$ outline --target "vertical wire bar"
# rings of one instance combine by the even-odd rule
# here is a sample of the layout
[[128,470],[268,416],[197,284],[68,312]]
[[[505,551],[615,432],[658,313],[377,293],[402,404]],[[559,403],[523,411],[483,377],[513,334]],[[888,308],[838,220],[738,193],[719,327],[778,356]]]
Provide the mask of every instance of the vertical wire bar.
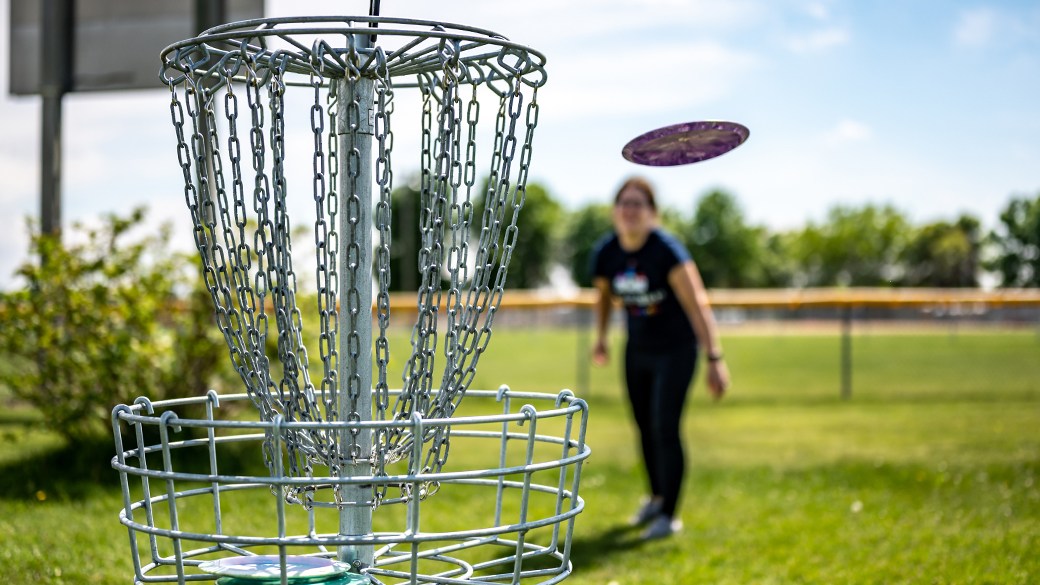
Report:
[[[497,478],[495,516],[493,526],[500,526],[502,517],[505,475],[499,471]],[[499,469],[505,469],[507,462],[507,449],[509,422],[504,420],[502,424],[500,446]],[[506,385],[501,385],[498,391],[498,400],[503,402],[503,415],[508,415],[510,411],[510,406],[509,387]]]
[[160,436],[163,459],[164,471],[166,476],[167,504],[169,512],[171,539],[174,549],[174,556],[177,575],[177,582],[181,585],[185,585],[184,560],[181,539],[174,535],[180,532],[179,520],[177,510],[177,496],[174,479],[174,472],[169,441],[169,425],[171,420],[176,421],[177,415],[172,411],[165,411],[160,418]]
[[[535,408],[530,405],[524,405],[521,409],[521,413],[527,416],[529,425],[526,452],[524,477],[521,495],[520,510],[516,542],[513,582],[519,584],[522,571],[522,566],[524,546],[528,529],[526,524],[528,512],[528,503],[533,472],[529,469],[534,460],[534,450],[537,439],[536,435],[538,414]],[[523,419],[518,423],[523,425]]]
[[[317,538],[316,515],[314,506],[308,506],[306,509],[308,517],[308,536],[311,538]],[[319,550],[323,552],[327,550],[324,545],[319,545]]]
[[[141,477],[142,487],[142,500],[146,514],[146,521],[149,528],[155,528],[154,510],[152,506],[152,501],[149,478],[147,474],[149,469],[147,463],[146,446],[142,423],[135,423],[135,430],[137,445],[137,453],[140,465],[140,469],[144,472]],[[151,559],[153,563],[158,564],[160,560],[157,537],[154,533],[149,533],[149,540]],[[149,414],[153,414],[151,403],[146,399],[139,399],[134,403],[142,403]]]
[[[562,439],[562,450],[560,460],[561,462],[559,472],[554,513],[557,517],[561,514],[565,492],[568,467],[564,462],[570,454],[573,420],[573,414],[569,412],[565,418],[565,424]],[[553,524],[551,542],[547,548],[551,551],[557,550],[560,527],[559,521]],[[566,389],[560,392],[557,398],[556,405],[558,407],[574,395]]]
[[[209,457],[210,469],[211,475],[215,477],[219,474],[216,451],[215,428],[213,424],[214,420],[214,406],[219,407],[219,397],[215,391],[211,390],[207,393],[206,412],[207,421],[212,424],[207,425],[207,448]],[[211,482],[215,528],[216,534],[223,534],[220,495],[220,482],[215,479]]]
[[[128,521],[134,522],[128,475],[125,470],[126,458],[122,437],[120,420],[122,413],[133,414],[132,410],[127,405],[119,405],[113,410],[112,423],[116,449],[116,460],[122,467],[119,473],[125,514]],[[142,580],[143,576],[135,532],[133,526],[128,526],[129,541],[135,574],[138,580]],[[142,459],[138,453],[138,462]],[[137,422],[134,426],[141,426]]]
[[422,416],[418,413],[413,413],[412,418],[414,439],[412,444],[413,450],[411,463],[409,469],[411,493],[408,505],[408,530],[411,541],[410,554],[410,585],[417,585],[419,553],[420,553],[418,539],[420,528],[420,491],[422,483],[420,479],[421,473],[423,443],[420,439],[424,433]]
[[285,478],[284,471],[282,441],[285,432],[283,428],[284,417],[280,414],[275,416],[272,422],[274,427],[273,452],[273,467],[274,475],[278,482],[273,487],[276,491],[275,497],[278,537],[279,541],[278,550],[280,573],[280,585],[288,585],[287,566],[285,506],[285,495],[286,491],[284,482]]
[[[580,407],[581,416],[577,442],[575,449],[580,454],[585,452],[588,411],[587,403],[582,399],[572,400],[571,404]],[[582,466],[585,459],[579,459],[573,463],[572,475],[573,479],[571,491],[571,509],[575,510],[579,506],[578,497]],[[570,558],[576,516],[571,516],[567,523],[567,528],[564,540],[563,565],[566,566]],[[568,415],[568,421],[572,420],[572,415]]]

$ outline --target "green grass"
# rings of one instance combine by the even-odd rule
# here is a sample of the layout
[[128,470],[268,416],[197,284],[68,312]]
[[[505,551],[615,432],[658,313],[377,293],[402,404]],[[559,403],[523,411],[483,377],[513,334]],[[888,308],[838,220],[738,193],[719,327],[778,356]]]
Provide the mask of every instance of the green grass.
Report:
[[[947,331],[915,334],[861,333],[853,339],[853,396],[848,402],[840,398],[840,341],[837,335],[734,335],[723,338],[734,383],[726,400],[712,403],[698,380],[685,417],[689,470],[682,508],[686,531],[672,539],[642,544],[624,524],[641,497],[644,484],[616,365],[589,370],[586,383],[578,366],[582,338],[570,331],[497,329],[478,369],[474,386],[492,389],[505,382],[517,390],[556,391],[564,387],[581,390],[592,410],[588,439],[594,451],[583,472],[582,493],[588,507],[577,523],[569,585],[715,583],[1030,583],[1040,582],[1040,342],[1035,331]],[[129,583],[132,572],[126,533],[116,518],[121,502],[114,472],[76,463],[89,446],[68,446],[38,427],[39,416],[18,410],[0,417],[0,566],[6,583]],[[445,517],[457,514],[465,496],[440,493]],[[95,460],[109,457],[101,445]]]

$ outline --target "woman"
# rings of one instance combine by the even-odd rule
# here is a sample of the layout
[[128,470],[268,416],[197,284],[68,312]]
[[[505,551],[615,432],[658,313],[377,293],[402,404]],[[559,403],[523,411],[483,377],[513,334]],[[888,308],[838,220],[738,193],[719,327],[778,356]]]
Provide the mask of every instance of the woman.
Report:
[[652,187],[642,178],[633,178],[626,181],[615,196],[613,212],[614,232],[599,243],[594,256],[594,284],[598,291],[596,340],[592,360],[601,365],[608,361],[607,331],[614,297],[619,298],[627,314],[627,335],[624,370],[627,391],[640,436],[643,456],[651,494],[631,521],[635,525],[647,524],[643,538],[667,537],[682,528],[676,514],[685,468],[680,426],[684,402],[696,367],[698,348],[704,348],[708,365],[707,385],[714,398],[721,398],[730,381],[713,317],[699,272],[685,249],[674,237],[659,228],[657,209]]

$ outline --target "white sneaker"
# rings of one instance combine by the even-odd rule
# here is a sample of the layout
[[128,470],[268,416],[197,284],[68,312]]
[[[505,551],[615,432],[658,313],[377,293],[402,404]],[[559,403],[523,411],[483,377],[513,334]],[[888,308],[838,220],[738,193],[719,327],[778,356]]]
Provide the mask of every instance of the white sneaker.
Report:
[[630,518],[629,523],[632,526],[641,526],[651,521],[661,514],[663,503],[660,499],[652,498],[644,501],[640,508],[635,515]]
[[681,531],[683,527],[682,521],[678,519],[673,519],[663,515],[657,515],[642,534],[643,539],[648,540],[663,538],[670,536]]

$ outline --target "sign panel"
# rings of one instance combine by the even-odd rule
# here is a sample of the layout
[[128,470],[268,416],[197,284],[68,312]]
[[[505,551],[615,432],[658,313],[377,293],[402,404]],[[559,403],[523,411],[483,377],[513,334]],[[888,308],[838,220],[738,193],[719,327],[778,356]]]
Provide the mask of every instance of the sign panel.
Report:
[[[69,91],[106,91],[159,88],[160,52],[172,43],[195,36],[200,32],[195,26],[196,0],[74,0],[73,5],[70,58],[71,70]],[[41,59],[41,14],[44,4],[41,0],[10,0],[10,93],[17,95],[39,94]],[[263,18],[263,0],[226,0],[226,22]]]

